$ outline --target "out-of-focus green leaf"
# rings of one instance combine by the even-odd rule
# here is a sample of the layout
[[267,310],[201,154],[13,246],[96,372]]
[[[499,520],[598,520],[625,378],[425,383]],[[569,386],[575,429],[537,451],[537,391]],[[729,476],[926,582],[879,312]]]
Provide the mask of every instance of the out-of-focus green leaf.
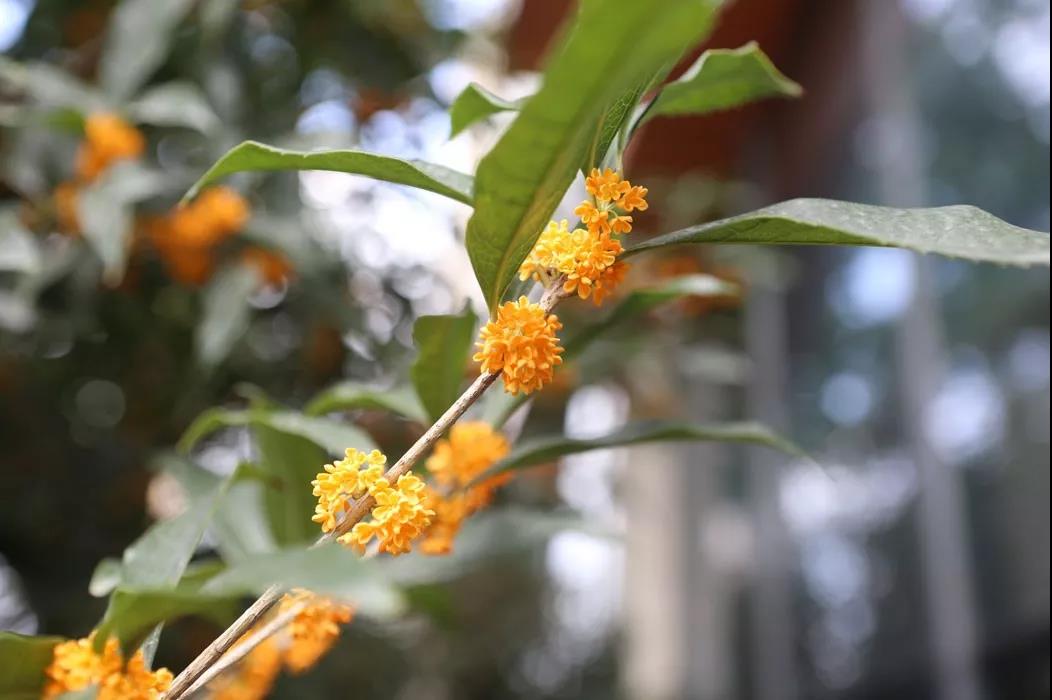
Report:
[[264,503],[272,533],[278,544],[289,545],[312,541],[321,533],[319,527],[311,520],[316,502],[310,482],[328,460],[327,450],[320,448],[317,443],[294,434],[275,430],[265,425],[257,424],[251,429],[259,452],[259,466],[268,475],[270,487],[264,491]]
[[736,49],[713,49],[705,51],[680,78],[664,86],[646,113],[644,121],[657,116],[698,115],[738,107],[753,101],[770,97],[796,97],[802,94],[802,88],[779,71],[754,41]]
[[51,662],[53,646],[65,640],[59,637],[43,636],[32,636],[0,631],[0,700],[36,700],[40,698],[44,683],[44,671]]
[[112,285],[118,284],[123,276],[128,251],[131,241],[133,216],[132,205],[157,194],[165,189],[165,181],[160,173],[146,169],[137,163],[122,162],[107,170],[98,181],[82,190],[77,200],[78,216],[85,238],[102,261],[105,281]]
[[494,309],[597,139],[604,115],[612,102],[648,78],[708,32],[718,0],[667,0],[657,12],[650,4],[595,0],[581,5],[578,17],[546,69],[541,89],[528,100],[496,146],[482,160],[477,171],[474,213],[468,224],[467,249],[490,311]]
[[[104,563],[92,578],[92,587],[96,592],[117,583],[118,588],[145,589],[174,589],[180,581],[226,490],[230,480],[218,480],[211,489],[192,498],[186,510],[178,516],[155,523],[137,540],[125,549],[118,569],[113,563]],[[122,638],[125,650],[132,649],[140,639]],[[108,635],[99,633],[95,641],[96,649],[104,645]]]
[[410,386],[402,386],[381,390],[354,382],[344,382],[324,390],[314,397],[306,406],[305,413],[309,415],[320,415],[333,412],[358,409],[381,410],[393,412],[411,420],[422,423],[428,419],[417,395]]
[[401,597],[390,581],[383,576],[377,560],[362,559],[340,545],[333,543],[314,547],[296,547],[269,554],[259,555],[230,567],[206,583],[200,591],[205,595],[228,595],[260,592],[275,584],[287,587],[302,587],[321,594],[352,602],[364,614],[377,617],[388,617],[401,611],[403,604]]
[[415,160],[407,160],[354,150],[326,150],[311,152],[294,151],[276,148],[252,141],[246,141],[231,149],[210,168],[193,186],[187,194],[187,198],[193,197],[204,187],[230,174],[247,171],[322,170],[362,175],[375,179],[414,187],[434,192],[466,204],[472,203],[472,177],[438,165]]
[[694,274],[672,279],[655,286],[633,290],[598,322],[590,324],[571,336],[565,344],[563,359],[567,361],[574,359],[592,342],[615,328],[667,302],[686,297],[719,297],[738,294],[740,291],[737,285],[708,274]]
[[192,128],[204,134],[212,133],[220,124],[218,118],[199,89],[190,83],[171,82],[148,89],[139,97],[129,104],[127,110],[130,117],[135,121],[159,126]]
[[14,208],[5,208],[0,211],[0,272],[12,272],[33,274],[39,271],[41,266],[41,255],[39,246],[35,238],[23,226],[17,212]]
[[237,602],[235,595],[209,596],[192,589],[127,588],[122,586],[112,593],[105,615],[97,627],[97,636],[103,638],[117,637],[124,649],[134,649],[154,627],[176,618],[191,615],[204,617],[220,625],[228,623],[236,614]]
[[[256,553],[271,551],[276,547],[263,506],[267,475],[252,465],[243,462],[229,478],[230,482],[221,497],[221,501],[213,517],[211,528],[218,549],[225,562],[234,562]],[[164,471],[174,477],[183,487],[192,501],[206,496],[222,482],[223,478],[198,466],[189,460],[177,455],[168,454],[159,457],[156,461]]]
[[176,28],[194,4],[194,0],[122,0],[111,17],[99,63],[100,82],[104,90],[115,100],[125,100],[135,93],[164,61],[167,57]]
[[233,265],[225,268],[211,281],[204,293],[203,310],[195,336],[195,348],[198,359],[205,367],[214,367],[224,360],[248,328],[251,316],[250,297],[260,285],[261,280],[259,270],[253,265]]
[[606,436],[590,439],[575,439],[560,435],[537,438],[521,443],[504,459],[498,462],[474,481],[479,482],[502,473],[519,470],[548,462],[563,456],[594,450],[660,441],[695,441],[744,443],[768,447],[802,459],[809,458],[796,446],[764,426],[753,423],[734,423],[688,424],[664,421],[646,421],[629,425]]
[[178,449],[183,452],[189,451],[199,440],[224,427],[249,426],[262,426],[279,432],[306,439],[321,447],[330,455],[342,455],[346,447],[353,447],[361,451],[369,451],[376,447],[367,434],[356,427],[322,417],[304,415],[295,411],[235,410],[217,408],[204,411],[188,428],[180,439]]
[[662,235],[630,248],[626,256],[665,246],[695,243],[886,246],[973,260],[1018,265],[1049,264],[1049,234],[1015,226],[972,206],[904,209],[819,199],[795,199],[741,215],[696,226]]
[[0,79],[7,84],[9,90],[21,91],[36,104],[44,107],[69,108],[81,113],[86,113],[104,108],[105,102],[100,94],[65,71],[45,63],[39,62],[19,63],[0,56]]
[[414,324],[413,337],[418,350],[418,355],[411,369],[411,377],[418,396],[432,418],[437,420],[459,396],[477,319],[471,308],[467,305],[460,315],[421,316]]
[[[585,327],[573,335],[564,343],[563,362],[568,362],[576,358],[593,342],[612,330],[669,301],[690,296],[705,297],[733,295],[739,292],[736,285],[707,274],[694,274],[673,279],[656,286],[634,290],[600,320]],[[485,404],[485,413],[489,421],[498,426],[503,425],[517,409],[529,400],[529,396],[523,394],[491,393]]]
[[525,101],[524,99],[509,101],[501,98],[490,92],[476,83],[472,83],[465,88],[454,101],[450,108],[451,131],[450,136],[454,137],[469,126],[480,120],[501,112],[518,110]]
[[263,492],[263,503],[274,539],[278,544],[294,544],[313,539],[320,532],[311,520],[315,503],[310,482],[332,455],[342,455],[349,446],[365,452],[375,448],[373,441],[359,428],[328,419],[287,411],[210,409],[197,418],[184,434],[179,443],[179,449],[184,452],[190,450],[199,440],[218,429],[233,426],[250,426],[260,454],[258,468],[265,478],[267,488]]

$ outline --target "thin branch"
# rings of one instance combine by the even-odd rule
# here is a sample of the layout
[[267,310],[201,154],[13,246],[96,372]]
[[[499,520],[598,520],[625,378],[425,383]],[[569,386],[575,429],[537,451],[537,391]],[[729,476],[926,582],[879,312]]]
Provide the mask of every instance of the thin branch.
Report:
[[243,659],[269,637],[277,632],[288,624],[306,607],[306,603],[298,603],[281,612],[224,654],[217,662],[202,673],[193,683],[184,694],[188,698],[203,688],[208,683]]
[[[162,700],[177,700],[187,694],[188,689],[212,667],[218,663],[221,658],[279,599],[282,591],[279,586],[271,586],[239,618],[196,657],[175,679]],[[485,373],[480,375],[446,412],[420,437],[384,475],[391,484],[411,469],[421,457],[499,377],[501,373]],[[330,542],[348,531],[368,514],[373,505],[372,497],[364,496],[352,505],[345,516],[333,531],[319,538],[314,546]],[[568,293],[564,291],[561,276],[545,292],[538,303],[548,314]]]

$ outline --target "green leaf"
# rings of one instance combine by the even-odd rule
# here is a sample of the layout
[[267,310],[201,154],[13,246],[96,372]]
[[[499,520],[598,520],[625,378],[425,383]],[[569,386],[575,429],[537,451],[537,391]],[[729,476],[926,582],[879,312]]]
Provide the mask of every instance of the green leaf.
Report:
[[219,625],[224,625],[236,615],[237,596],[209,596],[192,589],[122,588],[113,591],[104,618],[97,627],[97,637],[105,639],[116,637],[124,649],[134,649],[158,625],[180,617],[192,615],[205,617]]
[[312,493],[311,481],[327,461],[328,454],[313,441],[296,435],[278,431],[264,425],[256,424],[252,431],[259,453],[259,468],[269,476],[268,483],[272,486],[264,491],[264,505],[275,540],[281,545],[296,544],[310,541],[320,534],[318,526],[312,521],[316,500]]
[[184,433],[177,446],[181,452],[187,452],[203,438],[224,427],[259,426],[308,440],[323,448],[329,455],[342,455],[347,447],[353,447],[361,451],[367,451],[375,448],[373,441],[365,432],[353,426],[325,418],[305,415],[296,411],[234,410],[215,408],[203,412]]
[[320,417],[307,416],[294,411],[238,410],[212,409],[200,415],[190,426],[179,441],[178,449],[186,453],[201,439],[223,427],[250,426],[260,454],[259,471],[266,476],[267,489],[263,491],[263,502],[272,534],[279,544],[299,543],[316,537],[319,531],[311,519],[316,501],[311,493],[310,482],[332,455],[342,455],[349,446],[365,452],[376,447],[367,434],[355,427]]
[[574,359],[592,342],[617,327],[665,303],[684,297],[708,297],[734,295],[741,292],[738,286],[714,276],[706,274],[695,274],[675,278],[656,286],[634,290],[630,293],[601,320],[586,327],[572,336],[565,344],[563,359],[567,361]]
[[[225,561],[231,562],[241,560],[255,553],[273,551],[276,547],[266,514],[263,509],[265,474],[258,468],[243,462],[229,478],[230,482],[222,495],[211,524],[211,532],[216,542],[216,546]],[[194,500],[205,497],[225,479],[180,456],[170,454],[159,457],[156,461],[163,470],[175,478],[186,491],[190,499]]]
[[718,0],[667,0],[658,12],[648,3],[625,3],[614,0],[595,0],[582,4],[578,18],[546,70],[542,87],[531,97],[495,147],[482,159],[477,172],[474,213],[467,227],[467,248],[477,277],[490,310],[494,309],[588,154],[608,106],[678,56],[708,31]]
[[516,111],[524,104],[525,99],[511,101],[505,100],[495,95],[476,83],[471,83],[456,98],[450,108],[451,131],[450,135],[451,139],[472,124],[495,114],[506,111]]
[[961,205],[936,208],[903,209],[820,199],[795,199],[737,216],[692,227],[653,238],[629,249],[626,256],[665,246],[694,243],[841,245],[896,247],[976,261],[984,261],[1017,265],[1049,264],[1049,234],[1017,227],[975,207]]
[[138,90],[167,57],[176,28],[194,4],[194,0],[122,0],[113,13],[106,36],[102,54],[99,61],[100,82],[106,92],[117,100],[125,100]]
[[779,71],[754,41],[736,49],[713,49],[705,51],[680,78],[664,86],[644,116],[643,121],[659,116],[698,115],[738,107],[752,101],[770,97],[798,97],[803,93],[802,88]]
[[163,191],[166,182],[160,173],[148,170],[135,163],[124,161],[107,170],[98,181],[83,190],[77,200],[78,217],[86,240],[102,261],[105,281],[112,285],[119,283],[123,275],[133,229],[133,205]]
[[635,109],[643,95],[650,86],[656,76],[663,76],[668,70],[667,63],[652,76],[639,82],[636,86],[625,92],[608,107],[601,120],[600,126],[597,130],[589,153],[581,167],[582,171],[586,174],[594,167],[602,167],[609,150],[628,119],[634,113]]
[[428,419],[416,393],[408,386],[400,386],[384,390],[369,387],[356,382],[343,382],[320,392],[306,405],[304,412],[309,415],[320,415],[338,411],[361,409],[390,411],[411,420],[422,423]]
[[418,350],[418,355],[411,369],[412,380],[421,401],[433,420],[437,420],[454,401],[459,397],[477,320],[470,306],[466,306],[460,315],[421,316],[414,324],[413,337]]
[[0,700],[36,700],[40,698],[44,683],[44,671],[51,664],[53,647],[64,640],[58,637],[44,636],[30,636],[0,631]]
[[[618,327],[665,303],[684,297],[724,296],[739,293],[738,286],[714,276],[705,274],[694,274],[673,279],[656,286],[634,290],[600,320],[585,327],[570,337],[564,344],[563,361],[568,362],[576,358],[593,342]],[[514,395],[503,393],[491,393],[485,404],[485,414],[494,425],[502,426],[519,407],[528,401],[530,397],[523,394]]]
[[128,114],[134,121],[158,126],[191,128],[205,134],[213,132],[220,124],[219,119],[199,89],[190,83],[172,82],[151,88],[127,106]]
[[312,547],[295,547],[264,555],[260,555],[234,565],[210,580],[202,587],[201,593],[212,595],[228,595],[260,592],[275,584],[288,588],[299,587],[354,603],[361,612],[370,616],[385,617],[396,614],[402,610],[402,598],[383,574],[377,560],[362,559],[340,545],[330,543]]
[[104,109],[105,101],[99,93],[60,68],[41,62],[19,63],[0,56],[0,78],[8,84],[7,90],[19,90],[31,98],[33,102],[44,107],[69,108],[84,113]]
[[252,265],[232,265],[225,268],[210,282],[203,295],[203,310],[195,335],[195,349],[198,360],[206,367],[214,367],[224,360],[249,327],[251,316],[250,298],[259,286],[261,281],[258,269]]
[[326,150],[307,152],[280,149],[252,141],[245,141],[227,152],[195,183],[185,197],[192,198],[204,187],[230,174],[247,171],[322,170],[357,174],[392,183],[406,185],[434,192],[466,204],[472,203],[472,177],[438,165],[421,161],[400,159],[354,150]]
[[664,421],[645,421],[629,425],[609,435],[591,439],[575,439],[560,435],[536,438],[522,443],[506,457],[475,479],[476,483],[506,472],[520,470],[551,461],[562,456],[594,450],[660,441],[694,441],[746,443],[768,447],[802,459],[809,459],[799,448],[762,425],[751,423],[686,424]]

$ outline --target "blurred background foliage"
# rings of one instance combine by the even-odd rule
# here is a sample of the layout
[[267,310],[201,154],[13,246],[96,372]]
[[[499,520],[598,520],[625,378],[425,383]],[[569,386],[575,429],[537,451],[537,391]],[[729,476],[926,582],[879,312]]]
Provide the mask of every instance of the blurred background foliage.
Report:
[[[1048,697],[1049,273],[917,259],[899,250],[808,250],[678,254],[639,263],[637,280],[707,271],[746,283],[747,299],[688,300],[663,307],[589,351],[536,400],[524,432],[605,433],[634,416],[681,414],[700,419],[759,417],[788,432],[838,476],[831,482],[786,459],[696,446],[581,455],[521,477],[506,498],[532,507],[567,507],[592,522],[628,531],[624,543],[568,531],[444,584],[412,590],[420,614],[395,623],[355,622],[314,674],[281,680],[273,697],[357,696],[383,698],[608,697],[620,686],[640,697],[948,697],[940,663],[966,659],[955,675],[975,697]],[[508,120],[504,114],[449,141],[448,104],[472,79],[511,100],[535,88],[537,67],[569,4],[496,0],[157,2],[147,28],[129,34],[132,62],[103,66],[116,38],[113,1],[0,0],[0,217],[0,629],[82,636],[98,621],[105,604],[87,593],[91,571],[173,507],[172,484],[150,464],[209,405],[302,404],[341,379],[387,388],[403,382],[412,360],[412,322],[422,314],[457,312],[478,293],[460,242],[469,210],[432,195],[332,172],[254,175],[230,179],[252,211],[241,231],[203,252],[202,279],[182,282],[146,230],[220,154],[245,138],[291,147],[351,147],[431,160],[468,173]],[[708,117],[651,122],[626,160],[629,177],[650,187],[653,207],[638,222],[644,231],[668,230],[795,195],[824,195],[896,205],[972,203],[1020,226],[1049,229],[1048,4],[1032,0],[740,0],[726,11],[709,46],[737,47],[754,38],[807,96]],[[62,227],[57,216],[62,183],[73,181],[84,116],[98,99],[136,120],[147,146],[122,180],[146,191],[123,205],[120,186],[85,199],[79,213],[127,211],[133,225],[99,227],[131,243]],[[965,651],[939,652],[932,590],[946,564],[929,545],[947,539],[964,552],[955,617],[975,624],[949,634]],[[218,629],[189,619],[164,634],[159,662],[180,668]],[[421,427],[375,410],[351,414],[390,455],[409,445]],[[198,461],[219,473],[255,456],[244,430],[232,429],[203,444]],[[931,463],[964,495],[960,504],[931,503]],[[264,250],[282,265],[270,281],[246,263],[245,249]],[[591,308],[567,305],[560,313],[568,329]],[[138,82],[128,66],[160,53]],[[903,341],[919,328],[934,330],[926,345]]]

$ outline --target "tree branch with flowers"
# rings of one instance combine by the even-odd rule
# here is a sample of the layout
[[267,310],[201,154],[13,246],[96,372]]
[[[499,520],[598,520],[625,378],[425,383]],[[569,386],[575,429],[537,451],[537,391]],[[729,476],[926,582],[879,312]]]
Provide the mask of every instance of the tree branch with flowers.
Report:
[[[727,295],[729,285],[699,274],[690,284],[652,285],[624,294],[630,258],[674,244],[885,245],[1002,264],[1049,264],[1048,234],[1021,229],[971,207],[905,210],[824,200],[796,200],[625,245],[648,208],[648,189],[625,178],[622,156],[638,126],[651,119],[733,108],[753,99],[797,96],[801,88],[778,72],[756,45],[705,53],[679,79],[667,80],[673,65],[708,33],[718,11],[716,0],[670,0],[655,7],[604,0],[584,3],[550,59],[538,93],[520,102],[505,101],[472,86],[452,108],[456,131],[499,111],[517,112],[510,126],[471,177],[436,165],[357,151],[295,152],[248,141],[226,153],[194,186],[184,207],[151,224],[152,238],[176,273],[195,280],[205,273],[180,256],[187,246],[207,247],[243,224],[243,203],[233,191],[214,186],[219,179],[243,171],[326,170],[357,174],[434,192],[474,208],[464,242],[489,312],[474,344],[478,376],[460,393],[464,339],[474,334],[475,314],[442,317],[442,323],[418,324],[418,342],[447,348],[413,373],[418,397],[408,399],[351,388],[318,398],[326,413],[369,404],[430,425],[391,466],[364,431],[319,414],[255,406],[243,411],[211,410],[188,429],[174,471],[192,498],[186,513],[156,524],[105,572],[111,603],[93,634],[77,641],[8,636],[0,642],[38,659],[37,691],[50,698],[81,690],[103,698],[262,698],[280,672],[303,673],[325,654],[353,615],[397,615],[400,586],[441,575],[440,557],[451,555],[464,521],[490,505],[496,493],[517,471],[573,452],[660,440],[704,440],[758,444],[800,455],[794,445],[755,423],[690,424],[669,420],[629,425],[622,431],[587,442],[554,435],[516,445],[502,425],[513,410],[554,380],[562,364],[596,338],[658,304],[686,296]],[[203,581],[193,574],[192,555],[209,526],[222,544],[240,522],[221,521],[232,489],[252,479],[261,481],[267,495],[253,504],[282,540],[280,550],[239,552]],[[260,596],[182,671],[150,670],[150,643],[165,622],[184,615],[200,615],[247,594]],[[196,443],[227,425],[250,429],[266,458],[263,469],[240,469],[225,479],[206,473],[190,460]],[[87,119],[84,178],[142,150],[125,123],[108,113]],[[575,298],[615,307],[563,343],[556,305]],[[508,399],[495,420],[461,418],[498,382]],[[576,177],[582,176],[588,197],[573,210],[578,222],[550,219]],[[261,275],[284,274],[273,261],[254,260]],[[326,465],[302,457],[343,454]],[[302,535],[312,522],[318,527],[310,541]],[[166,576],[142,575],[163,568]]]

